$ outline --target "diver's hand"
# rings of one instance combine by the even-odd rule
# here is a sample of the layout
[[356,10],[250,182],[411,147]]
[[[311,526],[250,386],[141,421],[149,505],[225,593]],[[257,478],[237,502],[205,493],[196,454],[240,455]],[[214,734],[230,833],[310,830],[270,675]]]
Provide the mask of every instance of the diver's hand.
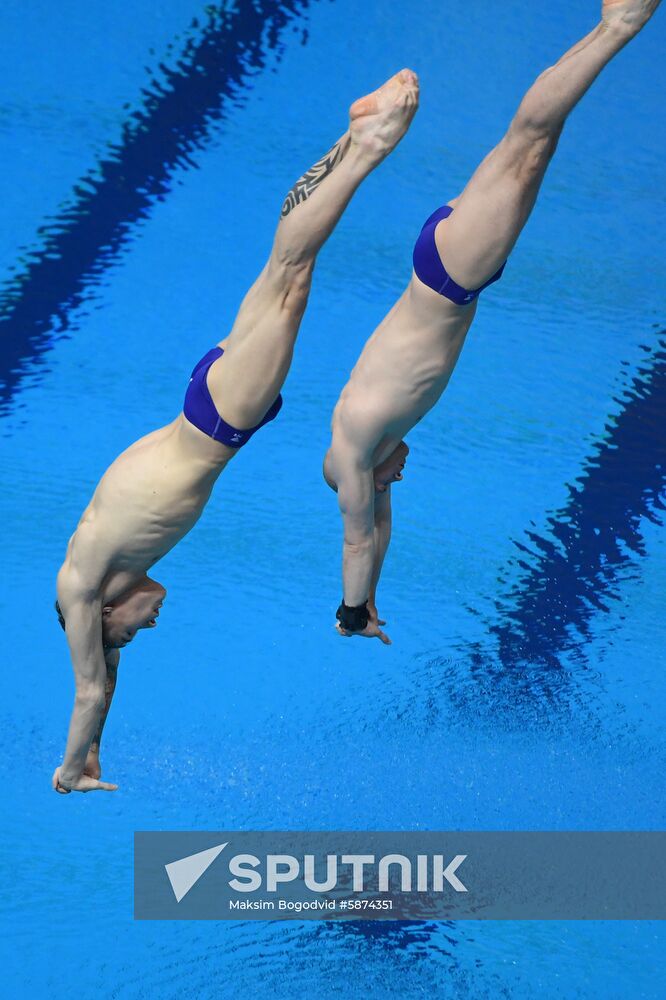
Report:
[[99,750],[91,748],[88,753],[85,765],[83,771],[83,775],[94,779],[99,780],[101,776],[101,765],[99,757]]
[[341,636],[348,637],[357,636],[369,638],[378,637],[385,645],[390,645],[391,641],[387,634],[380,629],[378,623],[369,620],[367,625],[362,631],[349,631],[345,629],[337,622],[336,629]]
[[60,767],[57,767],[53,775],[52,782],[52,786],[55,791],[61,794],[67,794],[72,791],[86,792],[96,790],[115,791],[118,787],[117,785],[101,781],[84,774],[70,783],[68,782],[66,787],[60,783]]
[[368,600],[367,607],[369,619],[369,622],[379,626],[382,626],[386,624],[386,621],[379,618],[377,609],[375,605]]

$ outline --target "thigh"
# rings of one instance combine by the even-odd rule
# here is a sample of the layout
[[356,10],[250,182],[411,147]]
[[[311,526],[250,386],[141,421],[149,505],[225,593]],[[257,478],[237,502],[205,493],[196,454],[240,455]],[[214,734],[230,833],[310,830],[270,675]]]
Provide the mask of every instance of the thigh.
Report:
[[439,223],[435,232],[436,244],[446,270],[457,283],[468,289],[477,289],[493,276],[508,257],[534,206],[545,172],[556,147],[557,137],[516,135],[510,130],[479,166],[455,203],[455,210],[449,217]]
[[207,384],[217,410],[228,423],[241,429],[257,426],[279,394],[290,367],[295,342],[307,299],[308,285],[299,284],[294,277],[272,272],[268,264],[244,299],[231,332],[222,345],[225,353],[211,367],[208,373]]

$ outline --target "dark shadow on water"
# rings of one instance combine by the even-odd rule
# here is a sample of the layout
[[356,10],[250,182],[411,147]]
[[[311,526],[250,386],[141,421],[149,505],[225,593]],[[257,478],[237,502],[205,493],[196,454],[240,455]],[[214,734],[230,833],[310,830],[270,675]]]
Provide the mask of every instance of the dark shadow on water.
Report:
[[317,922],[314,934],[318,938],[361,939],[370,947],[391,953],[398,951],[411,954],[414,960],[432,957],[433,948],[437,947],[441,954],[455,961],[454,948],[461,942],[453,935],[454,927],[453,922],[380,920],[353,921],[340,920]]
[[264,68],[268,51],[280,55],[280,38],[286,26],[309,6],[310,0],[254,0],[237,4],[216,4],[202,8],[202,16],[190,24],[179,56],[173,44],[166,49],[170,65],[161,64],[143,90],[141,106],[126,119],[119,144],[110,147],[107,157],[75,185],[72,198],[57,216],[38,229],[38,247],[18,259],[14,276],[0,291],[0,414],[5,412],[24,375],[38,370],[42,355],[70,326],[69,315],[99,282],[103,270],[118,257],[137,223],[147,218],[153,205],[169,193],[171,176],[177,168],[192,166],[191,155],[210,139],[213,126],[222,119],[229,103],[239,101],[253,74]]
[[[487,623],[487,640],[457,651],[464,658],[465,670],[442,659],[438,686],[446,692],[450,705],[462,711],[492,713],[498,723],[504,717],[537,723],[552,719],[554,712],[581,707],[589,692],[580,693],[581,670],[593,684],[595,671],[585,655],[595,618],[617,608],[623,583],[640,573],[640,560],[646,553],[643,529],[645,522],[662,525],[666,483],[666,340],[661,330],[652,347],[643,346],[646,357],[614,402],[620,407],[616,415],[609,416],[603,432],[584,463],[580,476],[569,486],[567,503],[547,518],[544,531],[529,526],[522,539],[513,541],[518,552],[498,581],[501,590],[495,602],[497,616]],[[431,677],[439,658],[428,662]],[[435,705],[440,699],[431,689]]]

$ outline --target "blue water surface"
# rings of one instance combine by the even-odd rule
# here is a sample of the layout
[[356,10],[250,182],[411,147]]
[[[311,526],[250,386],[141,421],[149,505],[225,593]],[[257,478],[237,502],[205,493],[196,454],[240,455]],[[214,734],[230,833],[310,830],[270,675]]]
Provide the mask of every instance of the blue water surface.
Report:
[[[427,214],[456,193],[502,132],[531,80],[595,23],[596,5],[469,2],[390,4],[319,0],[112,5],[28,0],[0,9],[2,48],[0,281],[3,576],[0,592],[5,659],[3,708],[5,977],[9,995],[48,997],[557,997],[658,998],[664,929],[651,922],[415,923],[134,923],[132,915],[132,836],[141,829],[664,829],[664,734],[666,367],[663,13],[614,61],[570,118],[533,216],[500,282],[486,294],[447,395],[411,434],[406,481],[394,490],[394,535],[378,600],[394,645],[340,640],[331,626],[339,599],[340,527],[334,498],[320,478],[331,410],[364,341],[409,280],[412,243]],[[131,441],[176,416],[191,367],[225,332],[268,253],[284,193],[345,129],[348,104],[405,65],[421,75],[422,105],[406,140],[360,190],[321,256],[280,416],[226,469],[201,523],[155,570],[170,592],[159,629],[124,653],[102,753],[105,777],[121,785],[115,795],[54,796],[49,781],[62,753],[73,690],[66,649],[50,603],[66,543],[103,470]]]

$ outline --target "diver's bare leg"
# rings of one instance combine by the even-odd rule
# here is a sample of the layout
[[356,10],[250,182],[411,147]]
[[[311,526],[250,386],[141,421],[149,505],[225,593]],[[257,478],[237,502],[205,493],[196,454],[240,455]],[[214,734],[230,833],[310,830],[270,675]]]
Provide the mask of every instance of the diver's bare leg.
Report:
[[436,228],[436,244],[446,268],[457,283],[469,289],[477,289],[493,275],[507,258],[531,212],[548,165],[554,153],[566,118],[606,65],[642,28],[658,7],[660,0],[604,0],[600,24],[561,58],[558,63],[541,74],[525,96],[505,136],[480,165],[455,203],[455,211]]
[[398,143],[407,130],[418,105],[418,80],[410,70],[403,70],[372,94],[357,101],[350,108],[350,127],[328,153],[297,181],[284,202],[269,261],[244,300],[229,337],[224,341],[225,355],[208,373],[208,386],[226,421],[240,428],[252,426],[259,422],[279,392],[289,369],[296,337],[307,302],[316,255],[332,232],[359,185]]

